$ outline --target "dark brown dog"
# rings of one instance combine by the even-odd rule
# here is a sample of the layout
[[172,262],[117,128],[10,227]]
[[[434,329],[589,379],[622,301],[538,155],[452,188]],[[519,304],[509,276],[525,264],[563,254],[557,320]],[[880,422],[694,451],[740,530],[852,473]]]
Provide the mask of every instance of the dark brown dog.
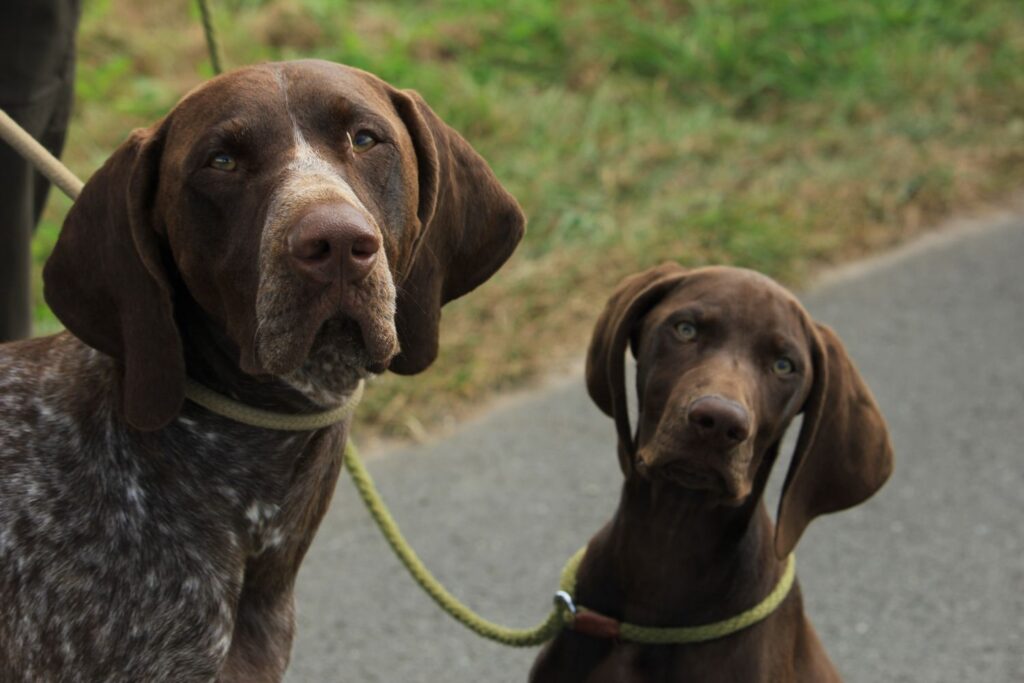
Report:
[[[577,601],[588,608],[626,623],[660,627],[701,625],[729,618],[759,603],[778,582],[787,557],[813,517],[859,504],[879,489],[892,471],[892,453],[885,424],[872,396],[833,331],[813,322],[795,298],[768,278],[750,271],[716,267],[689,271],[670,263],[627,278],[612,296],[595,329],[587,360],[587,387],[594,402],[617,423],[619,459],[626,478],[617,515],[591,540],[578,574]],[[535,683],[704,681],[710,683],[820,683],[840,680],[803,611],[799,586],[795,586],[781,606],[763,622],[719,640],[689,645],[637,645],[565,631],[542,651],[530,676]],[[805,416],[773,529],[761,496],[786,427],[802,411]],[[624,355],[629,344],[637,358],[638,430],[634,439],[626,406]]]
[[484,283],[509,256],[523,234],[524,216],[479,156],[417,96],[357,70],[323,62],[295,62],[246,68],[212,80],[186,96],[164,120],[133,135],[90,180],[69,215],[45,273],[47,300],[71,333],[0,346],[0,681],[277,681],[284,674],[294,633],[293,588],[297,569],[326,510],[338,476],[348,423],[300,434],[246,427],[183,400],[185,375],[254,406],[292,413],[316,412],[345,401],[363,377],[386,369],[415,374],[436,357],[441,305]]

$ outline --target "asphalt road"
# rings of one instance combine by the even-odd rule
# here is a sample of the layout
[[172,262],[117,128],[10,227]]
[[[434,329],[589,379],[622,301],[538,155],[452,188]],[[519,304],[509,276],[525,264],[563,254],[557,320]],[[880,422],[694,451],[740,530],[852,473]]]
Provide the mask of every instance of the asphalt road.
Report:
[[[1024,219],[1007,219],[985,226],[960,227],[836,275],[802,297],[814,315],[837,329],[876,395],[892,429],[898,471],[880,494],[862,507],[815,521],[798,546],[799,572],[808,611],[831,656],[848,682],[995,683],[1024,681],[1024,343]],[[377,454],[368,465],[403,528],[427,564],[457,594],[487,616],[512,625],[532,625],[545,614],[562,564],[613,512],[621,479],[614,453],[612,424],[589,401],[578,376],[507,402],[440,442]],[[299,577],[299,630],[289,682],[440,683],[524,681],[535,650],[513,650],[478,639],[438,610],[405,575],[345,479]],[[773,483],[778,487],[783,469],[777,466]]]

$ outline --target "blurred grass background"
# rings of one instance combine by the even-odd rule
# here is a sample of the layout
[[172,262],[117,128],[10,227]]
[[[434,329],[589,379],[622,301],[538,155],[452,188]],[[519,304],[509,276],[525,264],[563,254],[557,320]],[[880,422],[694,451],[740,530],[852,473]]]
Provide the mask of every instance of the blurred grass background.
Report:
[[[328,0],[211,0],[227,67],[268,60],[317,57],[365,68],[401,87],[415,88],[484,155],[530,217],[528,235],[516,255],[491,282],[445,310],[440,360],[418,378],[383,377],[373,384],[361,408],[361,433],[416,437],[459,415],[488,395],[523,383],[580,355],[607,293],[623,275],[669,258],[689,264],[730,263],[760,269],[793,286],[814,268],[899,243],[950,212],[969,210],[1019,190],[1024,179],[1024,4],[1018,0],[397,0],[391,2]],[[64,159],[86,178],[133,128],[156,121],[191,87],[210,75],[202,32],[192,1],[87,0],[80,32],[76,110]],[[45,261],[69,203],[55,192],[35,244],[36,263]],[[44,333],[60,327],[38,296],[37,330]]]

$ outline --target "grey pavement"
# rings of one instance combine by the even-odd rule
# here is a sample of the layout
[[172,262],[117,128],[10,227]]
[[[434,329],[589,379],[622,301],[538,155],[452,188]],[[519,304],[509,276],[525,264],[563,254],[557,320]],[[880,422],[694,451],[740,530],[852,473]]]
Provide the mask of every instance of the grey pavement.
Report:
[[[832,277],[802,297],[816,317],[837,329],[876,395],[891,427],[897,458],[897,472],[881,493],[859,508],[816,520],[798,546],[798,569],[808,612],[834,661],[849,682],[1019,683],[1024,681],[1024,458],[1020,455],[1024,417],[1024,218],[947,232]],[[368,465],[404,530],[428,566],[456,593],[484,615],[509,625],[530,626],[546,614],[562,563],[613,513],[621,478],[615,459],[612,424],[587,400],[581,376],[508,401],[442,440],[374,455]],[[536,650],[513,650],[478,639],[435,608],[392,556],[345,477],[299,577],[299,631],[288,682],[443,683],[524,681]],[[774,486],[782,480],[784,461],[775,470]]]

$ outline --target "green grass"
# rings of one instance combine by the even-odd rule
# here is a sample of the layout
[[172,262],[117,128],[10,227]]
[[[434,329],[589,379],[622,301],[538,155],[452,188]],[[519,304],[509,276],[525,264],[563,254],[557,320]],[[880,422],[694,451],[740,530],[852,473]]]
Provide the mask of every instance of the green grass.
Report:
[[[315,56],[366,68],[400,86],[418,88],[437,111],[481,151],[530,216],[529,232],[519,252],[493,281],[445,311],[441,358],[431,370],[415,379],[387,377],[372,385],[361,411],[365,430],[402,435],[458,414],[490,392],[519,384],[583,351],[591,324],[608,292],[623,275],[668,258],[691,264],[719,262],[755,267],[795,285],[813,268],[895,244],[947,214],[998,199],[1020,187],[1024,174],[1024,8],[1019,0],[774,0],[551,2],[544,0],[479,0],[364,2],[325,0],[212,0],[227,64]],[[86,176],[134,126],[148,124],[167,111],[187,89],[209,75],[201,29],[192,2],[152,3],[106,0],[87,3],[81,31],[77,110],[66,156],[74,169]],[[36,255],[40,264],[52,244],[68,202],[54,200],[37,240]],[[38,317],[43,331],[56,325],[41,302]]]

